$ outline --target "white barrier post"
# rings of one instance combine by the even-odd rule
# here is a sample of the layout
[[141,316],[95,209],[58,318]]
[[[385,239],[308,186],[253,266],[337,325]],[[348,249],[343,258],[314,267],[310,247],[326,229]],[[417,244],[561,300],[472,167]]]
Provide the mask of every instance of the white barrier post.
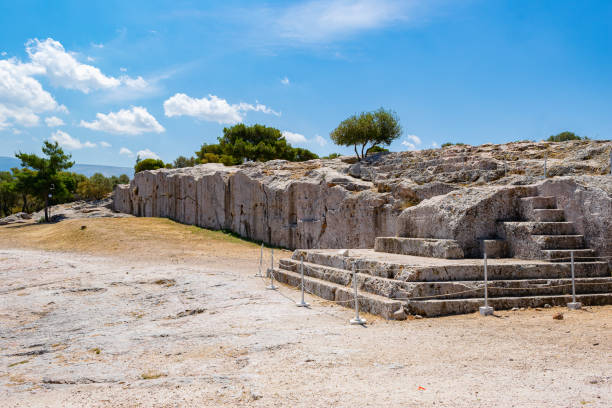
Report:
[[271,290],[276,290],[277,288],[274,284],[273,267],[274,269],[274,259],[273,248],[271,248],[271,266],[269,270],[270,281],[270,285],[266,287],[266,289]]
[[366,322],[366,320],[361,318],[360,319],[359,312],[358,291],[357,286],[357,278],[355,265],[353,263],[353,281],[354,285],[355,305],[355,318],[350,320],[350,324],[353,325],[364,325]]
[[571,257],[571,267],[572,289],[572,302],[568,303],[567,307],[572,310],[577,310],[581,309],[582,304],[581,303],[576,301],[575,286],[575,274],[574,255],[574,251],[570,251]]
[[296,303],[296,306],[301,307],[307,307],[310,305],[304,301],[304,272],[303,257],[300,261],[301,282],[301,301]]
[[487,259],[486,249],[484,252],[484,298],[485,304],[479,308],[480,314],[484,316],[493,315],[494,309],[488,305],[488,282]]
[[263,259],[263,254],[264,246],[263,241],[261,247],[260,251],[260,255],[259,266],[258,272],[253,276],[258,277],[263,277],[262,273]]

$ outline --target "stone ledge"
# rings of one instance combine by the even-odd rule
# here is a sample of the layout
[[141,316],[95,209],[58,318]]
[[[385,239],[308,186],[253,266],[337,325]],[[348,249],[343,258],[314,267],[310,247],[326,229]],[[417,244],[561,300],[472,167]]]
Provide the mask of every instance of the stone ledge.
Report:
[[460,259],[464,257],[463,251],[457,241],[448,239],[409,238],[395,237],[377,237],[375,240],[375,246],[374,248],[376,252],[382,252],[399,254],[450,259]]

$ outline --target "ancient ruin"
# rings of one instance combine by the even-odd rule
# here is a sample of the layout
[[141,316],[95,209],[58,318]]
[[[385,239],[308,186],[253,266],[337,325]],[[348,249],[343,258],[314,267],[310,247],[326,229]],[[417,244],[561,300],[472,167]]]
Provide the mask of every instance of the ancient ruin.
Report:
[[489,301],[495,309],[565,304],[571,300],[571,257],[575,257],[576,295],[579,302],[592,305],[612,303],[612,182],[610,171],[611,141],[574,141],[561,143],[529,142],[475,146],[458,145],[426,151],[379,154],[358,162],[353,157],[297,163],[274,161],[230,167],[214,164],[171,170],[163,169],[138,173],[130,184],[116,187],[113,204],[114,210],[138,216],[166,217],[205,228],[230,230],[246,238],[296,250],[291,260],[283,260],[273,272],[277,280],[295,286],[300,286],[300,261],[303,261],[306,290],[326,299],[342,302],[352,299],[353,270],[360,290],[360,304],[363,310],[392,319],[404,319],[408,313],[429,316],[473,312],[483,303],[483,254],[489,256]]

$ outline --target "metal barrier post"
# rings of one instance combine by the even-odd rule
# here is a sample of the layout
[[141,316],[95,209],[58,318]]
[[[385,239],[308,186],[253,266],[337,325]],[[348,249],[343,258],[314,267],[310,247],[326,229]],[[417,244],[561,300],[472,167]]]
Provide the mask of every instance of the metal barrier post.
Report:
[[488,282],[487,259],[487,255],[485,249],[484,256],[484,298],[485,304],[479,308],[480,314],[484,316],[493,315],[494,309],[488,305]]
[[353,281],[354,285],[355,305],[355,318],[350,320],[350,324],[353,325],[362,325],[366,323],[365,319],[360,318],[359,313],[358,291],[357,288],[357,278],[355,265],[353,263]]
[[263,241],[261,247],[260,251],[260,255],[259,266],[258,272],[253,276],[258,277],[263,277],[262,273],[263,259],[263,254],[264,246]]
[[612,149],[610,152],[610,174],[612,177]]
[[269,270],[270,281],[270,285],[266,287],[266,289],[271,290],[276,290],[277,288],[274,284],[274,278],[273,274],[274,264],[274,259],[273,248],[271,248],[271,266]]
[[570,251],[571,257],[571,268],[572,290],[572,302],[568,303],[567,307],[572,310],[577,310],[581,309],[582,304],[581,303],[576,301],[575,286],[575,274],[574,255],[574,251]]
[[310,305],[304,301],[304,272],[303,257],[300,261],[301,284],[301,301],[297,303],[296,302],[296,306],[301,307],[307,307]]

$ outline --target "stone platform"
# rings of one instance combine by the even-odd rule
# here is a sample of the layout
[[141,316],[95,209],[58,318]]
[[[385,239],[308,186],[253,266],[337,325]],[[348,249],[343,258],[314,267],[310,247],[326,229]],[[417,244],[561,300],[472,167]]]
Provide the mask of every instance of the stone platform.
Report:
[[[300,281],[300,260],[304,261],[305,290],[328,300],[336,301],[347,307],[353,307],[353,268],[357,271],[360,309],[390,319],[403,319],[408,314],[417,314],[428,317],[475,312],[483,304],[484,288],[483,273],[483,259],[445,259],[378,252],[370,249],[350,249],[347,257],[334,250],[315,249],[311,250],[296,250],[291,259],[281,261],[274,271],[276,280],[298,288]],[[502,259],[488,260],[489,302],[495,309],[509,309],[515,307],[541,307],[545,305],[564,305],[571,301],[571,269],[569,263],[558,263],[541,260]],[[585,305],[612,304],[612,280],[606,262],[575,262],[575,271],[577,300]]]

